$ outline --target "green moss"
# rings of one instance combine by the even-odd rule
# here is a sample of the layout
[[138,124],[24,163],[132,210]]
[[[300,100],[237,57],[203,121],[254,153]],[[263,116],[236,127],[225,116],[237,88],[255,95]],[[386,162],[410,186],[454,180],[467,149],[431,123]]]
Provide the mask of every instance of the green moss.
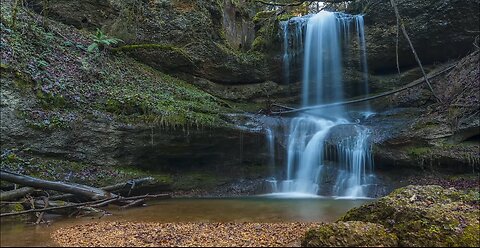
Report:
[[277,41],[278,27],[278,20],[274,18],[265,18],[260,21],[262,22],[258,21],[257,26],[258,31],[256,33],[256,37],[252,46],[252,51],[260,51],[265,52],[270,50],[275,49],[274,45]]
[[20,212],[25,210],[23,206],[19,203],[14,204],[12,206],[12,210],[15,212]]
[[284,14],[278,15],[277,18],[278,21],[285,21],[290,19],[296,16],[290,13],[286,13]]
[[[226,124],[219,118],[219,114],[223,112],[224,108],[220,100],[183,81],[152,69],[152,68],[142,64],[135,62],[129,65],[131,69],[140,70],[141,73],[128,84],[124,84],[123,87],[112,85],[106,93],[107,98],[98,106],[109,112],[119,115],[120,119],[128,123],[142,122],[155,123],[164,126],[221,126]],[[118,76],[110,74],[108,80],[115,80]],[[149,76],[146,78],[141,78],[142,73]]]
[[[20,15],[16,26],[23,32],[2,29],[2,34],[8,42],[2,43],[6,51],[15,51],[15,58],[7,64],[1,63],[2,77],[7,73],[9,78],[14,78],[17,88],[25,89],[24,93],[31,93],[31,89],[37,89],[30,97],[39,100],[32,104],[31,109],[43,108],[44,112],[74,111],[78,113],[89,113],[99,111],[111,112],[115,119],[129,123],[146,122],[154,122],[167,126],[194,126],[203,127],[228,125],[220,116],[227,111],[228,104],[183,81],[160,72],[120,52],[132,52],[139,51],[139,57],[143,54],[141,50],[159,50],[154,56],[165,55],[176,61],[180,58],[182,65],[193,67],[192,58],[186,48],[167,44],[132,44],[113,49],[119,53],[109,53],[93,54],[85,52],[90,35],[86,31],[79,32],[54,21],[49,22],[62,36],[45,32],[44,28],[30,16]],[[29,125],[34,128],[43,129],[64,125],[61,117],[38,120],[31,119]],[[227,48],[234,57],[242,62],[255,64],[263,59],[255,53],[240,53]],[[73,58],[82,63],[64,63]],[[75,40],[75,43],[66,43],[66,39]],[[44,91],[38,89],[48,89]]]
[[[20,171],[24,174],[43,179],[58,181],[64,181],[83,184],[100,187],[121,183],[136,178],[152,177],[160,184],[170,185],[173,180],[169,174],[157,171],[147,171],[129,166],[100,166],[84,163],[61,160],[16,155],[18,157],[14,160],[10,160],[6,156],[2,156],[1,163],[1,168],[13,171]],[[12,154],[12,152],[4,151],[3,154]]]
[[9,69],[9,66],[7,64],[1,63],[0,64],[0,68],[1,70],[5,70]]
[[417,122],[413,127],[413,129],[417,130],[422,129],[429,129],[438,128],[438,124],[431,122]]
[[60,94],[49,92],[50,93],[45,93],[39,90],[38,90],[36,94],[42,108],[47,109],[52,109],[63,108],[67,107],[67,102],[64,97]]
[[153,177],[157,182],[165,184],[172,184],[173,182],[172,176],[169,174],[162,173],[158,171],[155,171],[143,170],[136,167],[128,166],[121,166],[116,168],[118,171],[131,176],[133,178],[149,177]]
[[395,234],[388,233],[388,232],[383,226],[371,223],[354,221],[350,222],[341,222],[321,224],[318,228],[308,231],[302,241],[302,246],[309,247],[330,247],[334,246],[353,247],[360,247],[367,246],[374,247],[378,246],[385,247],[392,247],[397,246],[398,239]]
[[480,213],[478,209],[474,207],[474,203],[470,202],[472,196],[463,192],[452,189],[444,189],[439,186],[409,186],[397,190],[374,203],[351,210],[340,220],[344,221],[363,221],[381,224],[388,228],[399,237],[399,246],[460,246],[467,243],[476,241],[470,239],[470,232],[474,232],[479,230],[464,228],[470,226],[474,227],[479,225],[478,217]]
[[276,11],[259,11],[253,18],[253,22],[255,23],[259,23],[259,22],[264,20],[268,18],[270,18],[275,15]]
[[15,153],[11,153],[6,156],[7,161],[12,162],[14,162],[18,160],[17,155]]
[[17,78],[15,79],[14,80],[15,86],[23,92],[25,92],[31,89],[32,89],[33,84],[29,81],[22,80],[22,79]]
[[431,148],[427,147],[411,147],[407,149],[407,153],[412,156],[417,157],[421,157],[427,155],[431,153]]
[[268,43],[265,39],[265,38],[261,36],[257,36],[259,37],[256,37],[252,44],[252,50],[257,51],[265,51],[268,47]]
[[466,227],[465,227],[463,231],[463,235],[459,239],[458,243],[454,243],[454,246],[462,247],[479,247],[480,245],[480,229],[479,225],[470,225]]
[[163,50],[168,52],[172,52],[179,55],[184,57],[191,61],[192,59],[184,49],[172,45],[166,44],[134,44],[132,45],[127,45],[112,49],[114,51],[131,51],[141,49],[152,49]]
[[105,107],[106,111],[117,114],[127,115],[138,114],[142,115],[147,114],[151,112],[151,108],[149,103],[140,95],[125,95],[118,99],[107,99]]
[[172,185],[174,189],[179,190],[203,189],[211,189],[218,185],[222,183],[221,179],[214,174],[205,172],[185,172],[177,177]]

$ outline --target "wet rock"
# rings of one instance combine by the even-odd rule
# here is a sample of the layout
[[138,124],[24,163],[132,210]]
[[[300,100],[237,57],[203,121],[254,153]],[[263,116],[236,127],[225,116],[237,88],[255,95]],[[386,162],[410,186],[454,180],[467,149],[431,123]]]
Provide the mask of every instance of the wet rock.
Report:
[[362,247],[366,246],[371,247],[396,247],[398,239],[395,234],[389,233],[382,225],[358,221],[351,221],[347,222],[341,222],[321,224],[318,228],[309,230],[305,235],[302,241],[302,246],[309,247]]
[[366,127],[356,124],[343,124],[341,125],[337,125],[331,128],[328,133],[326,138],[325,139],[327,144],[334,145],[338,144],[344,141],[350,140],[356,137],[362,132],[366,132]]
[[394,192],[387,196],[382,198],[375,202],[361,207],[350,210],[340,221],[362,221],[380,224],[384,226],[398,237],[400,246],[478,246],[480,241],[479,216],[480,212],[478,205],[478,191],[471,191],[466,193],[453,189],[445,189],[440,186],[431,185],[429,186],[409,186],[395,190]]
[[299,101],[299,93],[302,87],[298,84],[280,85],[272,81],[268,81],[254,84],[246,84],[226,85],[215,83],[205,79],[197,77],[193,78],[192,83],[200,88],[213,95],[222,99],[225,99],[233,101],[253,103],[263,103],[267,104],[273,102],[290,102],[295,103]]

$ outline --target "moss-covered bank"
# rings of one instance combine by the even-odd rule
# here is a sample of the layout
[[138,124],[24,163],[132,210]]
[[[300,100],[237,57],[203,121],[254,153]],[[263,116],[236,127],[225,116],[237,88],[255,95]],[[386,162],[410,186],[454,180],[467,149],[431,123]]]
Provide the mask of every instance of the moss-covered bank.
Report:
[[463,246],[472,247],[478,247],[480,243],[480,225],[479,221],[480,211],[478,207],[479,199],[479,188],[469,191],[460,191],[452,188],[446,189],[439,186],[431,185],[429,186],[409,186],[399,189],[375,202],[353,209],[348,212],[335,223],[323,225],[319,228],[310,230],[306,235],[302,244],[312,246],[396,246],[398,237],[398,246],[430,247],[459,247]]

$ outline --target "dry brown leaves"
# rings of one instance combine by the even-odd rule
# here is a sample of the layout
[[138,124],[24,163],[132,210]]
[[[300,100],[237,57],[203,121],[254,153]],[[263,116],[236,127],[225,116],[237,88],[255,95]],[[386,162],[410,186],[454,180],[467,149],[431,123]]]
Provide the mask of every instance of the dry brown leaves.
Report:
[[186,247],[197,246],[209,247],[214,246],[226,246],[230,247],[237,246],[241,247],[250,246],[290,246],[299,245],[299,241],[308,229],[318,226],[316,223],[141,223],[119,222],[103,222],[99,223],[93,223],[65,228],[60,229],[52,233],[52,237],[59,245],[66,246],[161,246],[165,247],[178,246]]

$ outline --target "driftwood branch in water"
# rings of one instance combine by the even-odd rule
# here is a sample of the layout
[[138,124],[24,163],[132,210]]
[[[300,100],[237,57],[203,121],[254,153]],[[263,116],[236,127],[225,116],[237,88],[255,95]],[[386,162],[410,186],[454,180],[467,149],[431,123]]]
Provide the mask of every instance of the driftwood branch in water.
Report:
[[72,208],[79,207],[92,204],[99,203],[110,200],[110,198],[106,198],[108,199],[104,199],[90,202],[78,203],[74,204],[70,204],[63,206],[50,207],[39,209],[33,209],[22,211],[17,212],[5,213],[0,214],[0,217],[12,216],[25,214],[38,212],[42,212],[56,210],[68,208]]
[[421,62],[408,35],[406,31],[405,26],[402,21],[396,4],[394,0],[390,0],[392,6],[396,15],[397,21],[400,25],[402,32],[407,40],[417,62],[423,74],[425,83],[427,84],[434,97],[435,97],[437,101],[441,103],[442,102],[440,98],[436,95],[433,89],[425,72]]
[[[307,107],[301,108],[296,109],[292,108],[289,110],[278,112],[273,112],[272,115],[282,115],[300,112],[324,108],[340,106],[341,105],[345,105],[363,102],[391,95],[400,92],[418,85],[425,81],[425,77],[416,80],[400,88],[369,97],[364,98],[360,99],[343,102],[334,103]],[[429,76],[426,77],[429,79],[431,79],[451,70],[457,65],[455,64],[449,65],[439,71],[433,73]]]
[[2,192],[0,194],[0,201],[7,201],[17,199],[22,197],[34,191],[34,188],[30,187],[23,187],[18,189]]
[[[42,212],[41,211],[39,215],[38,213],[38,217],[36,222],[35,223],[36,225],[37,223],[37,225],[43,221],[43,217],[45,213],[45,211]],[[44,209],[48,208],[49,206],[49,202],[48,197],[43,196],[42,199],[44,203]]]
[[[76,208],[80,207],[89,206],[94,208],[96,207],[100,207],[108,205],[109,203],[120,202],[124,204],[129,207],[135,206],[140,203],[140,200],[144,201],[151,199],[162,199],[171,198],[170,194],[159,194],[157,195],[148,195],[129,197],[123,197],[117,196],[109,198],[94,201],[63,205],[65,206],[46,207],[39,209],[32,209],[23,211],[7,213],[0,214],[0,217],[12,216],[26,214],[30,213],[43,212],[63,209],[70,208]],[[38,206],[41,207],[43,206]]]
[[133,207],[141,206],[145,203],[145,199],[140,199],[133,201],[128,204],[121,207],[121,209],[125,209]]
[[0,170],[0,179],[18,184],[35,188],[53,190],[66,193],[70,193],[76,195],[86,197],[89,199],[95,200],[104,199],[108,198],[115,197],[115,195],[101,189],[79,184],[70,184],[62,182],[58,182],[39,179],[28,176],[15,173],[4,170]]

